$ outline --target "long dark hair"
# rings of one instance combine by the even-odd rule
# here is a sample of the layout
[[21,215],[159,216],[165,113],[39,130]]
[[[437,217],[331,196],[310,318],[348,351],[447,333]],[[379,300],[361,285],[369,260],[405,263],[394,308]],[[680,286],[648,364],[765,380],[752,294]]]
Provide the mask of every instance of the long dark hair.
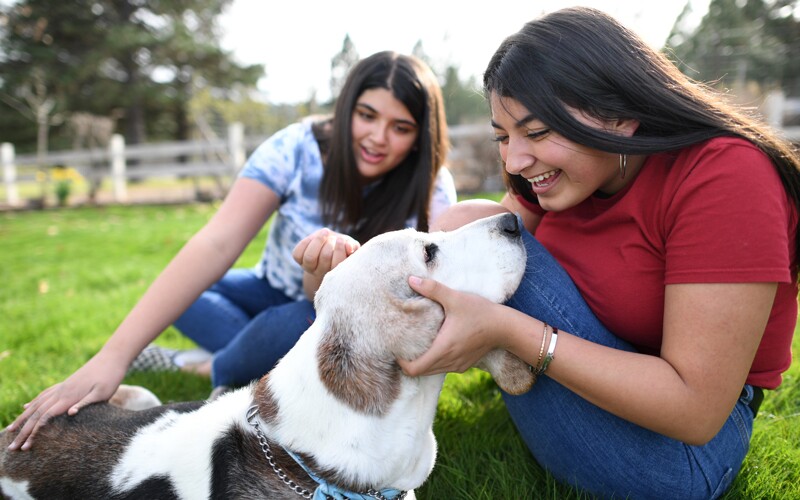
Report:
[[[575,7],[560,10],[525,24],[521,30],[505,39],[492,57],[484,74],[484,92],[514,99],[550,128],[571,141],[602,151],[624,154],[650,154],[681,149],[718,136],[736,136],[746,139],[762,150],[772,161],[792,202],[800,213],[800,159],[795,148],[749,114],[727,102],[714,90],[685,76],[662,54],[649,47],[641,38],[601,11],[589,8]],[[640,125],[632,137],[611,134],[582,124],[567,110],[567,106],[599,119],[636,119]],[[532,201],[536,200],[526,179],[505,172],[509,189]],[[796,231],[796,260],[800,258],[800,231]]]
[[[336,229],[347,233],[363,243],[380,233],[405,227],[406,219],[416,215],[418,230],[427,231],[429,220],[428,210],[436,178],[446,156],[449,146],[443,99],[437,79],[428,66],[417,58],[385,50],[361,60],[350,72],[335,106],[328,153],[324,157],[325,169],[320,188],[323,221]],[[391,171],[364,197],[358,178],[356,159],[354,154],[351,122],[354,108],[361,93],[374,88],[388,89],[394,97],[405,105],[419,127],[419,133],[415,145],[403,161]]]

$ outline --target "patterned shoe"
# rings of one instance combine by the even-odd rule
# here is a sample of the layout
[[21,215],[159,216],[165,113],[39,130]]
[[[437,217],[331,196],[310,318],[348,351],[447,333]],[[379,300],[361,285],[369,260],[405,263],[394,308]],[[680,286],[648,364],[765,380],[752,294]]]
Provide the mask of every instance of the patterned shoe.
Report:
[[147,372],[170,371],[176,371],[180,368],[175,362],[175,356],[181,351],[174,349],[165,348],[154,344],[149,344],[134,360],[128,370],[128,372]]

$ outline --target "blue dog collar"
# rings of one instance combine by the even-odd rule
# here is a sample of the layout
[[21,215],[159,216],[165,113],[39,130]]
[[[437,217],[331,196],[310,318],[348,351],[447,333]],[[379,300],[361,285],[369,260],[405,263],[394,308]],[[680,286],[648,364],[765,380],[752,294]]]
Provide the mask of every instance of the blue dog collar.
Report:
[[298,455],[291,451],[284,449],[306,472],[319,485],[314,492],[313,500],[373,500],[377,499],[394,500],[399,500],[405,497],[406,492],[395,489],[383,489],[379,491],[370,490],[368,493],[360,493],[344,490],[326,481],[313,472],[302,460]]

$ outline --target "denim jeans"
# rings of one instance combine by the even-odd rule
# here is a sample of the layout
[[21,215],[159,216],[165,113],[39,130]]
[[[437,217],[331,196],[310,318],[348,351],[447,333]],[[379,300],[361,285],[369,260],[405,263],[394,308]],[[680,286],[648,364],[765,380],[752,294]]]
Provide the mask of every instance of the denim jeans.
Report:
[[[514,423],[538,463],[558,480],[605,498],[674,499],[717,498],[728,489],[739,470],[749,447],[754,416],[748,405],[753,396],[752,387],[746,385],[746,390],[717,436],[704,446],[691,446],[648,430],[613,415],[595,406],[548,377],[543,375],[528,393],[520,396],[502,395]],[[508,305],[581,338],[616,349],[634,351],[632,347],[608,331],[592,313],[564,269],[554,259],[529,233],[524,238],[528,254],[526,272],[522,283]]]
[[293,346],[315,317],[313,305],[309,300],[294,301],[281,292],[273,288],[266,279],[260,279],[251,269],[231,269],[220,280],[201,295],[174,324],[176,328],[203,348],[213,353],[212,368],[212,386],[237,386],[244,385],[268,372],[287,351]]

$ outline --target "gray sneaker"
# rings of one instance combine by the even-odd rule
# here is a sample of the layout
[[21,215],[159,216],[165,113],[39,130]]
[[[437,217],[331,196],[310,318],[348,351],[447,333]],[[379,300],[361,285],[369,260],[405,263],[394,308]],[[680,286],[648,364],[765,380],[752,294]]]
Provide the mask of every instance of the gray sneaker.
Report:
[[234,390],[234,388],[227,386],[221,385],[214,388],[211,392],[206,401],[213,401],[217,399],[221,396]]

